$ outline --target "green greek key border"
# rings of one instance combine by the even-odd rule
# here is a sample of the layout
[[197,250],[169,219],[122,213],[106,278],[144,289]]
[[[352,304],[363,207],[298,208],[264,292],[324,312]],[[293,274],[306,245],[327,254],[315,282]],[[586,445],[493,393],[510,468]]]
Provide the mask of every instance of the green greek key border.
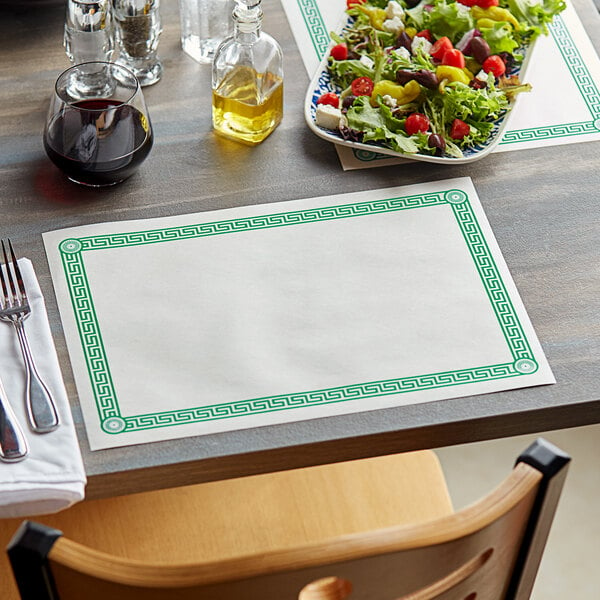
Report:
[[299,9],[304,21],[316,54],[320,61],[330,46],[330,36],[319,8],[316,0],[297,0]]
[[[448,190],[444,192],[399,197],[263,215],[174,227],[64,239],[58,247],[89,378],[102,428],[109,433],[128,432],[222,419],[390,395],[521,376],[535,372],[538,367],[530,346],[466,193],[460,190]],[[299,391],[271,396],[203,406],[130,416],[122,416],[112,378],[85,266],[85,254],[94,251],[251,231],[290,226],[309,226],[314,223],[330,220],[356,218],[397,211],[420,209],[442,205],[450,207],[470,253],[512,357],[509,363],[474,366],[459,370],[415,375],[316,390]]]
[[499,145],[527,142],[546,139],[552,139],[576,136],[597,133],[600,129],[600,94],[597,86],[560,14],[559,14],[553,21],[549,28],[552,37],[591,116],[591,120],[568,123],[542,127],[508,131],[504,133]]
[[[597,85],[590,73],[561,15],[557,15],[549,28],[550,32],[563,59],[591,115],[591,120],[526,129],[505,131],[498,145],[516,144],[534,141],[563,138],[597,133],[600,129],[600,96]],[[296,0],[302,15],[318,58],[322,59],[329,47],[330,39],[316,0]],[[363,162],[370,162],[391,158],[384,154],[362,150],[352,150],[356,159]]]

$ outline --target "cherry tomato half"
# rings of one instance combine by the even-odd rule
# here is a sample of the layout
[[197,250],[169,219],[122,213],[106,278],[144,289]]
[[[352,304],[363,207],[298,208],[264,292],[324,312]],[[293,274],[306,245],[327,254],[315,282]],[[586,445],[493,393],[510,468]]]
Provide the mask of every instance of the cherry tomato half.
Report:
[[470,128],[468,124],[463,121],[459,119],[454,119],[451,127],[450,136],[452,139],[461,140],[470,133]]
[[491,55],[484,61],[482,65],[482,69],[487,73],[492,72],[496,78],[500,77],[505,74],[506,70],[506,66],[504,62],[500,56],[496,55]]
[[486,9],[494,6],[498,6],[499,4],[499,0],[475,0],[475,5],[481,8]]
[[453,49],[453,45],[451,41],[447,36],[443,36],[438,39],[433,45],[430,51],[430,54],[432,57],[441,61],[446,51]]
[[429,128],[430,123],[428,118],[426,115],[419,113],[412,113],[406,118],[405,125],[405,130],[408,135],[413,135],[420,132],[422,133],[426,132]]
[[351,86],[352,94],[355,96],[369,96],[372,94],[374,86],[372,79],[366,76],[362,76],[357,78],[352,81]]
[[346,60],[348,56],[348,51],[346,43],[341,43],[332,47],[330,54],[336,61]]
[[330,105],[336,108],[340,107],[339,106],[339,98],[337,94],[333,92],[329,92],[320,96],[317,101],[317,104],[325,104]]
[[442,58],[442,64],[445,65],[455,67],[462,69],[465,67],[465,58],[461,51],[453,48],[445,51]]
[[416,37],[422,37],[433,43],[433,37],[429,29],[425,29],[416,33]]

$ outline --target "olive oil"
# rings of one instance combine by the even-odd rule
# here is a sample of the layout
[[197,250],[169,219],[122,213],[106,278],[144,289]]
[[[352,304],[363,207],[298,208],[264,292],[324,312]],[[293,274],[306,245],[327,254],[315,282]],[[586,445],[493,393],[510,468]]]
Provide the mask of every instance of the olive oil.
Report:
[[282,119],[283,109],[283,82],[281,78],[271,73],[258,73],[253,68],[239,65],[235,67],[225,78],[217,89],[213,90],[213,125],[216,132],[226,137],[235,139],[251,145],[255,145],[261,142],[278,126]]
[[216,133],[249,145],[259,144],[268,137],[281,122],[283,114],[283,82],[282,53],[279,44],[269,35],[261,31],[262,15],[261,0],[236,0],[236,5],[233,12],[234,34],[223,41],[216,53],[212,67],[212,112],[213,126]]

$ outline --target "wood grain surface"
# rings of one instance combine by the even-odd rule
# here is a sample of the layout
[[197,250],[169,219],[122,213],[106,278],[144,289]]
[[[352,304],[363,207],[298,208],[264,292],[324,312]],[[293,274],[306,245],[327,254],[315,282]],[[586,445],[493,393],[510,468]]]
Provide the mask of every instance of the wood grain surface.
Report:
[[[493,154],[473,164],[450,166],[418,163],[343,172],[333,146],[312,134],[304,123],[303,104],[308,78],[279,0],[264,0],[264,29],[278,39],[284,51],[285,87],[283,124],[262,144],[252,149],[215,136],[211,129],[211,67],[197,64],[180,50],[177,0],[162,0],[163,29],[158,52],[165,66],[163,80],[144,91],[155,131],[155,147],[137,174],[116,187],[100,190],[85,189],[67,182],[48,160],[42,146],[42,134],[48,103],[57,75],[69,65],[62,44],[65,2],[1,4],[0,16],[0,236],[10,236],[17,250],[33,260],[45,297],[89,479],[88,498],[94,498],[396,452],[582,425],[600,421],[600,179],[598,142]],[[45,231],[90,223],[179,214],[425,182],[459,176],[471,176],[492,227],[556,377],[558,384],[263,428],[94,452],[89,450],[41,235]],[[600,48],[600,19],[591,0],[576,0],[575,7],[596,48]]]

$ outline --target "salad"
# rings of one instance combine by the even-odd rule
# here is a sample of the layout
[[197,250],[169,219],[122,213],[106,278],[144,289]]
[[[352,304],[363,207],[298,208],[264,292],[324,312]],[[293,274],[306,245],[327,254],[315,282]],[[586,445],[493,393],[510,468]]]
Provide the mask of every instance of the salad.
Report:
[[548,33],[547,24],[566,7],[564,0],[412,0],[346,0],[349,22],[340,34],[330,33],[333,43],[327,59],[327,71],[334,91],[321,94],[316,100],[315,126],[335,133],[342,139],[376,146],[404,154],[417,154],[449,158],[463,158],[463,151],[486,143],[500,120],[509,110],[516,95],[531,90],[531,85],[520,82],[518,74],[527,48],[537,36]]

